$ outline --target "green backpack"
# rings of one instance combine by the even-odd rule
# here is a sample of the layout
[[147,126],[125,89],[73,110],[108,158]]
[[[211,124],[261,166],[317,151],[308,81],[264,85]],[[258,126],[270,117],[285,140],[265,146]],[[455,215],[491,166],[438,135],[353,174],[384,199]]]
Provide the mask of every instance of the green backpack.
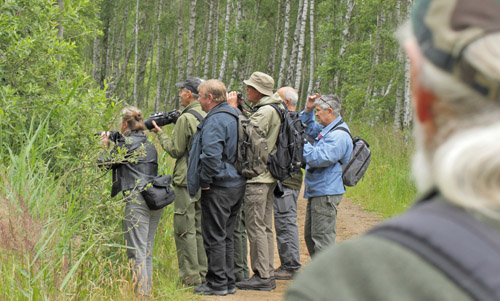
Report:
[[241,114],[236,114],[236,109],[222,108],[216,112],[225,112],[230,114],[236,118],[238,122],[238,149],[236,162],[234,164],[238,173],[248,179],[258,176],[266,171],[269,152],[267,142],[262,131],[259,126],[253,123]]

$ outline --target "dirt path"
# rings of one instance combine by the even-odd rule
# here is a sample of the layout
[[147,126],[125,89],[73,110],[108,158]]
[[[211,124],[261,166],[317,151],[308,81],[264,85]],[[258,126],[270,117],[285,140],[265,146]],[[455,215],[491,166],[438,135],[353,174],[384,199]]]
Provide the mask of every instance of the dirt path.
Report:
[[[364,211],[361,206],[353,203],[347,199],[343,199],[339,207],[337,222],[337,242],[363,233],[380,221],[380,217],[372,213]],[[200,300],[246,301],[252,301],[256,300],[263,301],[270,301],[283,300],[287,285],[292,281],[288,281],[280,280],[276,280],[277,288],[270,292],[266,292],[239,290],[233,295],[229,295],[222,297],[205,297]],[[301,259],[302,265],[305,266],[310,261],[303,235],[307,200],[303,198],[303,191],[301,191],[298,202],[298,219]],[[277,248],[275,248],[274,267],[276,268],[280,266],[279,258]]]

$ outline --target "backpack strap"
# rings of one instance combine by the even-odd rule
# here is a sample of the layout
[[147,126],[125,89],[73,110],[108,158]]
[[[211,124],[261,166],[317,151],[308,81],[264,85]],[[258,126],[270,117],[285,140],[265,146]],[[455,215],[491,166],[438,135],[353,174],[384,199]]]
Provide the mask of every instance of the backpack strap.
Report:
[[438,201],[441,197],[435,191],[430,197],[417,203],[411,210],[399,217],[388,221],[368,233],[394,242],[412,251],[437,268],[472,297],[477,300],[500,300],[500,235],[487,225],[478,220],[461,208],[452,205],[442,199]]
[[198,112],[194,110],[190,110],[186,112],[189,113],[195,116],[200,123],[203,119],[203,116]]

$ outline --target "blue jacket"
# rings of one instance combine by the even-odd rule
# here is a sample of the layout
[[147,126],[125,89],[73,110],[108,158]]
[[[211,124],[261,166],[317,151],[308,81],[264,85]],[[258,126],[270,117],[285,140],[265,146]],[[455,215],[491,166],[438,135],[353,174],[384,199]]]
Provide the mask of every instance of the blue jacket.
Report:
[[337,195],[345,193],[345,189],[342,180],[342,168],[341,163],[347,163],[350,158],[353,147],[352,140],[348,133],[341,130],[330,131],[336,124],[350,130],[339,115],[332,123],[325,127],[315,121],[314,115],[313,111],[309,112],[302,111],[299,115],[300,119],[307,125],[306,132],[310,136],[315,138],[314,145],[308,144],[304,145],[303,155],[306,163],[305,188],[304,198],[331,195]]
[[238,113],[236,109],[223,102],[212,109],[203,120],[199,123],[198,128],[193,140],[193,144],[190,153],[188,165],[187,180],[188,190],[191,197],[194,197],[199,188],[208,188],[212,185],[223,187],[236,187],[245,186],[246,180],[237,171],[234,166],[237,156],[238,122],[236,118],[232,115],[226,112],[217,112],[222,108],[231,108]]

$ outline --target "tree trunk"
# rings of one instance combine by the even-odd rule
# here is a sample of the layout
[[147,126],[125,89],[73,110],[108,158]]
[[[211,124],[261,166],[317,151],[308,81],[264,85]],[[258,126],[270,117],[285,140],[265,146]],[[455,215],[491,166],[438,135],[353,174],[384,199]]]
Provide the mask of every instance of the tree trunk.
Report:
[[275,30],[274,47],[272,47],[272,51],[271,60],[269,65],[267,69],[272,71],[270,73],[273,78],[275,78],[275,74],[276,60],[277,52],[279,48],[280,40],[280,36],[282,32],[281,25],[283,17],[282,16],[282,5],[281,0],[277,1],[278,6],[277,19],[276,24],[274,30]]
[[310,54],[309,75],[309,82],[308,86],[307,95],[312,95],[314,78],[315,66],[315,35],[314,24],[315,26],[314,19],[314,2],[315,4],[314,0],[310,0],[310,21],[309,19],[310,27]]
[[293,38],[292,50],[290,60],[288,65],[289,67],[287,79],[286,85],[287,84],[291,85],[294,81],[296,63],[297,63],[298,48],[300,31],[301,26],[302,10],[303,12],[304,2],[306,0],[299,0],[299,4],[297,16],[297,20],[294,33]]
[[196,16],[196,6],[197,0],[191,0],[190,7],[190,18],[189,29],[188,54],[186,66],[186,72],[187,76],[193,76],[193,67],[195,59],[194,60],[195,44],[195,38]]
[[[179,3],[178,15],[177,24],[177,80],[183,80],[184,76],[184,75],[183,71],[186,69],[182,66],[183,62],[183,39],[182,35],[183,31],[182,24],[182,14],[183,0],[180,0]],[[178,108],[178,105],[175,107]]]
[[[347,0],[347,7],[345,17],[345,28],[343,32],[343,35],[342,44],[339,50],[339,53],[338,58],[341,59],[346,51],[350,34],[350,25],[352,16],[352,12],[355,4],[353,0]],[[339,78],[341,75],[337,72],[336,72],[333,83],[334,87],[332,88],[336,91],[338,90],[339,82]]]
[[218,45],[219,39],[218,35],[219,29],[219,19],[220,15],[219,8],[219,0],[215,0],[215,8],[216,14],[215,18],[214,31],[214,46],[213,50],[212,69],[212,78],[216,78],[217,77],[218,59]]
[[162,48],[166,45],[162,44],[165,39],[161,40],[161,21],[163,5],[163,0],[159,0],[158,6],[157,25],[156,31],[157,36],[156,37],[157,41],[156,72],[157,79],[156,86],[156,92],[154,104],[154,112],[158,112],[160,106],[161,96],[161,87],[163,75],[161,75],[165,72],[161,72],[161,58]]
[[298,50],[296,70],[295,80],[294,87],[298,89],[299,87],[300,89],[302,70],[302,63],[304,50],[305,38],[305,31],[307,18],[308,4],[308,0],[304,0],[303,6],[303,10],[301,18],[300,34],[299,39]]
[[227,1],[226,9],[225,22],[224,20],[225,26],[224,33],[223,54],[220,70],[218,78],[219,80],[224,81],[225,72],[226,64],[228,53],[228,42],[229,28],[230,8],[231,0]]
[[203,78],[207,79],[209,73],[210,61],[210,57],[212,42],[212,37],[213,33],[212,30],[214,21],[213,20],[214,0],[209,0],[209,17],[208,24],[207,37],[205,51],[204,65]]
[[[402,110],[403,99],[404,87],[404,83],[402,83],[398,80],[397,82],[396,99],[394,112],[393,129],[399,132],[402,128],[401,120]],[[402,18],[401,9],[401,0],[396,0],[396,8],[397,20],[398,24],[401,24]],[[397,57],[397,61],[400,66],[404,66],[405,62],[404,55],[401,47],[398,47]],[[397,74],[399,79],[399,74],[401,74],[401,68],[397,68],[399,72]]]
[[[231,77],[230,82],[228,88],[228,91],[230,91],[229,89],[233,89],[234,82],[237,75],[238,69],[238,59],[239,49],[237,49],[234,56],[233,61],[233,68]],[[235,22],[235,29],[237,33],[239,32],[239,19],[240,21],[242,15],[241,12],[241,0],[237,0],[237,14]],[[239,34],[235,35],[234,44],[238,46],[239,40]]]
[[135,50],[134,71],[134,78],[133,95],[134,105],[137,106],[138,104],[137,88],[138,68],[138,63],[139,55],[138,51],[139,35],[139,8],[140,0],[136,0],[136,11],[135,26],[134,30],[135,36]]
[[285,0],[284,30],[283,37],[283,41],[282,54],[279,72],[278,83],[277,81],[277,86],[279,89],[282,85],[282,82],[284,79],[286,75],[286,65],[288,50],[288,40],[289,30],[290,8],[290,0]]

